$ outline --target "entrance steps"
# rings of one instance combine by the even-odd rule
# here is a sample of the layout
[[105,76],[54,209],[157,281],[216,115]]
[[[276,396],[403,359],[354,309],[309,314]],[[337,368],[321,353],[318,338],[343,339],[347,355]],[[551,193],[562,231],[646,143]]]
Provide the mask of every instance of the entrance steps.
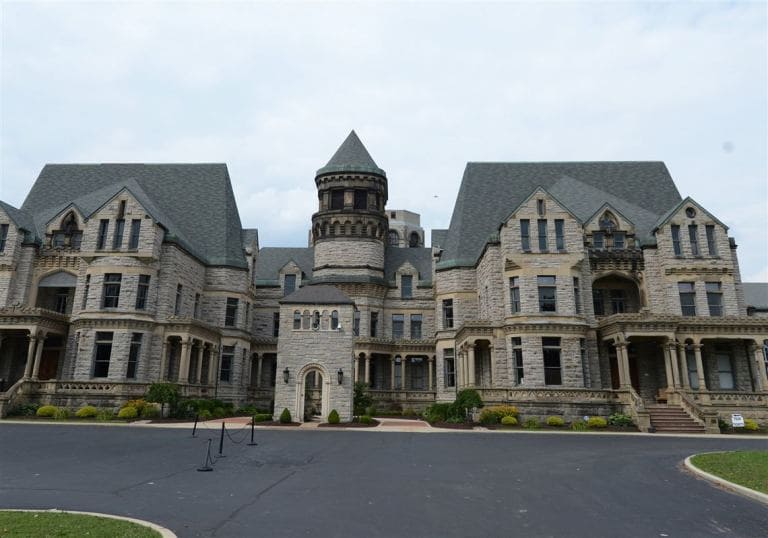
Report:
[[645,406],[649,413],[651,425],[657,433],[705,433],[705,427],[695,421],[682,409],[678,407],[663,405]]

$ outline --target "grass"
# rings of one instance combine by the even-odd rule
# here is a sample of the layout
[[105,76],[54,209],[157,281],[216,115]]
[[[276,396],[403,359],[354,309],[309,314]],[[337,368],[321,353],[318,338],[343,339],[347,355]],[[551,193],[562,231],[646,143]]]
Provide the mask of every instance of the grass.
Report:
[[739,452],[730,452],[703,454],[697,455],[691,458],[691,462],[698,468],[709,473],[754,490],[768,494],[768,451],[741,451]]
[[5,538],[51,538],[87,537],[157,538],[161,535],[152,529],[130,522],[86,515],[65,513],[8,511],[0,511],[0,537]]

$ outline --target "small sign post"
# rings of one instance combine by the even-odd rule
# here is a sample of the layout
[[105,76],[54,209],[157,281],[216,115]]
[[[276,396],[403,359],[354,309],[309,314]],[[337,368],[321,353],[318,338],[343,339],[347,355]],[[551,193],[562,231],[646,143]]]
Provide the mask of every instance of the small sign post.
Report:
[[742,415],[738,414],[732,414],[731,417],[732,426],[735,428],[738,427],[743,428],[745,425]]

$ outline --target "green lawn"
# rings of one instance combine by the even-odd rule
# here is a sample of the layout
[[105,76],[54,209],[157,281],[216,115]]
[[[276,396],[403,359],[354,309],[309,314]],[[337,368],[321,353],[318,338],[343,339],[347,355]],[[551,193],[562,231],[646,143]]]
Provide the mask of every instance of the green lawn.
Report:
[[740,485],[768,494],[768,451],[745,451],[743,452],[730,452],[703,454],[692,457],[691,461],[697,468]]
[[112,538],[116,537],[125,538],[158,538],[160,534],[149,528],[130,522],[85,515],[62,513],[37,512],[0,511],[0,538],[7,538],[53,538],[97,537]]

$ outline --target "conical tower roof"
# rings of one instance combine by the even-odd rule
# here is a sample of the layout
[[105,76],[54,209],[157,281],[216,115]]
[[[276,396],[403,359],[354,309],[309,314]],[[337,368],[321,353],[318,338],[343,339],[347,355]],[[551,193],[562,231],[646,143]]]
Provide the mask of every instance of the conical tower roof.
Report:
[[353,172],[374,173],[382,176],[386,176],[386,172],[378,167],[353,129],[348,136],[331,158],[326,165],[317,171],[317,175],[340,172]]

